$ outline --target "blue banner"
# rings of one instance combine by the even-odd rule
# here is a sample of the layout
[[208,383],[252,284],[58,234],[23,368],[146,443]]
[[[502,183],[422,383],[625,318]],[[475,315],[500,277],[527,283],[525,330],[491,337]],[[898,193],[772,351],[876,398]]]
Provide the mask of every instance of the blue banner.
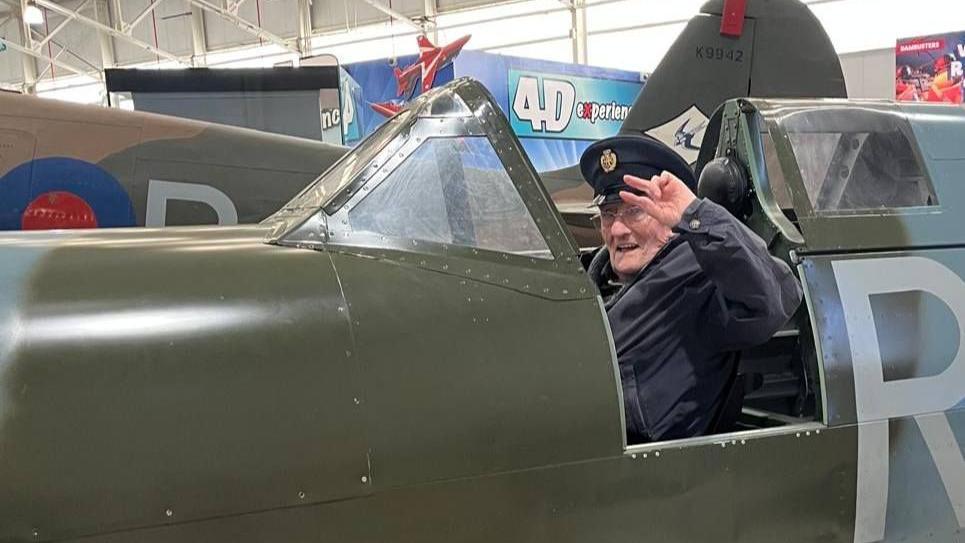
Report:
[[509,69],[509,117],[515,133],[519,137],[595,140],[615,134],[622,124],[642,87],[642,83],[607,79],[590,78],[564,74],[553,74]]
[[364,135],[362,126],[366,116],[360,109],[364,102],[362,95],[362,88],[356,81],[344,68],[339,69],[341,96],[341,121],[343,133],[343,144],[348,145],[355,145]]
[[[438,86],[459,77],[472,77],[485,85],[509,119],[529,158],[538,171],[554,170],[575,165],[591,141],[616,134],[626,113],[645,84],[640,73],[620,70],[517,57],[464,49],[450,65],[443,67],[435,77],[434,86]],[[421,92],[421,80],[417,77],[411,83],[401,76],[418,61],[417,55],[400,56],[391,62],[386,59],[350,64],[345,68],[361,88],[361,97],[355,94],[354,115],[362,137],[374,131],[396,107],[402,107]],[[570,95],[565,85],[556,81],[572,85],[573,105],[565,108],[555,106],[554,99],[562,106]],[[522,117],[513,112],[516,100],[532,109],[522,111]],[[547,128],[558,129],[565,110],[569,115],[562,132],[550,132]],[[549,80],[552,107],[547,107],[545,83]],[[530,96],[518,95],[520,80]],[[528,117],[539,115],[535,125]],[[346,143],[352,143],[351,135],[347,135]],[[532,77],[536,78],[535,92],[533,86]]]

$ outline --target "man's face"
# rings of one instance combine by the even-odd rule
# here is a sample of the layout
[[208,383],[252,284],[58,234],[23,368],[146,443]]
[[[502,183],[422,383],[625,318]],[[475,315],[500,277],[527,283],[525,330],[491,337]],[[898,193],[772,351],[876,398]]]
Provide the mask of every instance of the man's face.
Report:
[[611,267],[621,281],[630,279],[646,266],[671,236],[671,230],[646,214],[642,209],[624,202],[603,205],[600,209],[600,225],[602,237],[610,255]]

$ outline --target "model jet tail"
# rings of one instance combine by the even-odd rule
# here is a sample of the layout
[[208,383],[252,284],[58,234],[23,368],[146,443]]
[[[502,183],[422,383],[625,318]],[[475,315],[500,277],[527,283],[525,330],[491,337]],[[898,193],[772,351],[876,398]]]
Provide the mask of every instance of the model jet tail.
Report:
[[472,36],[466,35],[450,43],[440,47],[435,45],[424,35],[419,35],[417,40],[420,50],[419,64],[421,68],[422,78],[422,93],[432,88],[437,73],[459,55],[462,49]]
[[417,38],[417,42],[420,52],[420,62],[425,62],[430,59],[440,49],[435,45],[424,35],[419,35]]
[[[709,118],[724,101],[731,98],[750,96],[779,98],[800,97],[846,97],[846,88],[838,57],[823,27],[807,6],[797,0],[748,0],[741,33],[737,36],[721,35],[721,26],[725,0],[710,0],[689,22],[650,76],[621,127],[620,133],[645,134],[655,137],[673,148],[691,163],[696,162],[704,133],[714,133],[714,124]],[[589,189],[576,166],[540,174],[547,188],[553,194],[567,190],[568,198],[574,206],[589,204],[591,196]]]

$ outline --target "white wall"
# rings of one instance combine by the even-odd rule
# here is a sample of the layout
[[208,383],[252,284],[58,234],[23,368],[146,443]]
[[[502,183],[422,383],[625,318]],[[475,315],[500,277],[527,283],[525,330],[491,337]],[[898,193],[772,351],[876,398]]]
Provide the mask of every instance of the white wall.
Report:
[[893,46],[883,49],[841,54],[840,59],[846,82],[849,97],[856,98],[894,99],[895,77],[895,50]]

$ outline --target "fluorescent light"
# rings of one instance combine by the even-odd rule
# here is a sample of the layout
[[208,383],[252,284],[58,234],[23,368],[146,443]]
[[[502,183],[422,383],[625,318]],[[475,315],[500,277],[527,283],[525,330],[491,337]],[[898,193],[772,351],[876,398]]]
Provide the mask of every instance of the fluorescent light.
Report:
[[44,24],[44,14],[37,6],[31,3],[26,6],[23,14],[24,20],[28,25],[35,26]]

